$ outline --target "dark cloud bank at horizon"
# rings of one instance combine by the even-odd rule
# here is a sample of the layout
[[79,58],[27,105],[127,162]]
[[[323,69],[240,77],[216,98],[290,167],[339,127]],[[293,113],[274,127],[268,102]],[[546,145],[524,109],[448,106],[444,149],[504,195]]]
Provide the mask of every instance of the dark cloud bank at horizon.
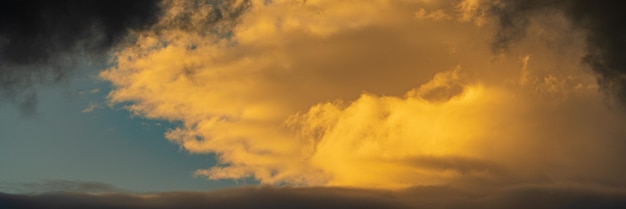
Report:
[[235,209],[254,208],[324,208],[328,209],[343,208],[383,208],[388,209],[429,208],[433,209],[446,208],[472,208],[476,209],[487,208],[512,209],[523,208],[550,209],[594,209],[601,208],[605,209],[622,208],[626,207],[626,193],[622,190],[599,189],[570,186],[524,186],[483,192],[479,189],[458,189],[442,186],[418,187],[396,192],[386,191],[337,188],[295,188],[257,187],[229,189],[211,192],[176,192],[136,195],[116,193],[98,195],[75,193],[51,193],[30,195],[8,194],[0,194],[0,209],[15,209],[57,208],[69,209],[78,208],[121,209],[202,208],[231,208]]

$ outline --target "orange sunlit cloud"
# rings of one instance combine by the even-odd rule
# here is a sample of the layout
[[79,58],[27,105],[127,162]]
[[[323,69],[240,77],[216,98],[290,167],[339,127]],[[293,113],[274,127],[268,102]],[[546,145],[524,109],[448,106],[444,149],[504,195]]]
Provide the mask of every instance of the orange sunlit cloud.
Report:
[[165,15],[151,30],[136,32],[137,42],[120,46],[115,55],[117,65],[101,73],[100,77],[113,83],[114,89],[108,97],[112,103],[132,102],[128,110],[147,118],[182,121],[181,127],[167,132],[166,137],[191,153],[217,153],[220,166],[198,169],[195,174],[214,179],[235,179],[252,177],[263,183],[314,186],[338,186],[372,188],[403,188],[412,186],[489,181],[498,182],[576,182],[602,179],[608,182],[623,182],[615,171],[625,169],[614,159],[615,139],[626,137],[623,117],[616,116],[596,83],[596,77],[578,60],[582,57],[583,33],[561,38],[568,25],[558,13],[547,20],[531,22],[527,38],[513,45],[505,52],[496,52],[490,47],[495,26],[481,11],[478,0],[450,1],[405,0],[347,1],[321,0],[298,1],[234,1],[217,5],[225,19],[215,22],[211,8],[188,5],[183,1],[165,1]]

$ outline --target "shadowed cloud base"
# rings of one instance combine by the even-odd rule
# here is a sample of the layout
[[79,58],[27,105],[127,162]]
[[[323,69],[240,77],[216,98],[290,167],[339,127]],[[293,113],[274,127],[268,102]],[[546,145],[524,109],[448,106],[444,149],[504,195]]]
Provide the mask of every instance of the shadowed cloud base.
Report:
[[487,191],[464,189],[457,189],[441,186],[437,187],[419,187],[397,192],[332,188],[274,188],[270,187],[230,189],[206,193],[192,192],[181,192],[131,195],[123,194],[109,194],[91,195],[76,193],[54,193],[31,195],[0,194],[0,208],[23,209],[34,209],[38,208],[59,209],[89,208],[106,209],[148,209],[187,208],[191,209],[224,208],[240,209],[249,208],[273,208],[277,209],[288,208],[323,208],[328,209],[351,208],[420,209],[464,208],[483,209],[491,208],[508,209],[534,208],[539,209],[614,209],[626,207],[626,193],[622,190],[587,188],[572,186],[526,186]]

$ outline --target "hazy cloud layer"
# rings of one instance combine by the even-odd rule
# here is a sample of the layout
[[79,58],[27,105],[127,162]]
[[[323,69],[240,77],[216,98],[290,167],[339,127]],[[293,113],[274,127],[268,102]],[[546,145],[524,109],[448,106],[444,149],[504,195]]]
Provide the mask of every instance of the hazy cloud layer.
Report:
[[[612,109],[600,89],[606,87],[579,58],[589,55],[589,29],[573,30],[569,14],[556,13],[523,20],[524,37],[500,39],[504,32],[518,33],[517,28],[503,23],[501,16],[492,16],[493,5],[477,0],[455,1],[230,1],[220,4],[184,4],[177,1],[166,1],[164,14],[151,30],[138,33],[135,41],[116,51],[117,65],[101,73],[101,77],[112,82],[114,89],[108,97],[112,103],[131,103],[126,107],[136,114],[149,118],[182,121],[181,127],[167,132],[166,137],[192,153],[217,153],[220,165],[195,172],[211,179],[232,179],[252,177],[267,184],[322,185],[374,188],[404,188],[418,185],[465,184],[476,182],[507,185],[518,182],[541,183],[578,183],[622,186],[626,184],[620,174],[626,172],[626,166],[620,161],[626,154],[625,117]],[[517,40],[505,53],[493,53],[493,43]]]
[[7,99],[19,104],[22,110],[29,112],[33,112],[36,102],[36,88],[41,84],[49,84],[61,81],[75,70],[77,64],[100,60],[106,60],[106,53],[114,45],[123,39],[131,30],[149,26],[155,19],[159,13],[159,0],[121,1],[116,0],[88,1],[65,0],[57,1],[34,0],[30,1],[9,0],[0,2],[0,99]]
[[4,192],[17,193],[33,193],[62,192],[89,193],[122,192],[123,190],[112,185],[107,184],[99,182],[80,181],[58,180],[44,180],[39,182],[23,183],[0,183],[0,191]]
[[442,187],[420,187],[398,192],[329,188],[273,188],[269,187],[257,188],[243,188],[217,191],[208,193],[187,192],[130,195],[124,194],[113,194],[91,195],[76,193],[55,193],[36,195],[20,195],[0,194],[0,208],[24,209],[47,208],[53,209],[58,208],[70,209],[75,208],[157,209],[166,208],[231,208],[235,209],[252,208],[324,208],[328,209],[343,208],[404,208],[408,209],[471,208],[476,209],[497,208],[501,209],[528,208],[549,209],[622,208],[626,206],[626,193],[621,190],[617,190],[568,186],[525,186],[485,191],[454,188],[441,186]]

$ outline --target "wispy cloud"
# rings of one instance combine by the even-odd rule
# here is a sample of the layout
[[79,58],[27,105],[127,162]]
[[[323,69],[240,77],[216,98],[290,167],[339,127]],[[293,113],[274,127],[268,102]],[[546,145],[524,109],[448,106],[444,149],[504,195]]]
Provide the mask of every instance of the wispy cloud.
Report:
[[100,89],[98,88],[96,88],[89,91],[92,95],[93,94],[100,92]]
[[89,105],[82,110],[80,111],[83,113],[89,113],[93,112],[96,108],[99,108],[99,105],[97,103],[93,102],[92,101]]
[[124,192],[125,190],[119,188],[109,184],[99,182],[83,181],[57,180],[45,180],[38,182],[12,183],[0,183],[0,192],[14,193],[21,194],[37,194],[53,192],[61,192],[84,193],[103,193]]

